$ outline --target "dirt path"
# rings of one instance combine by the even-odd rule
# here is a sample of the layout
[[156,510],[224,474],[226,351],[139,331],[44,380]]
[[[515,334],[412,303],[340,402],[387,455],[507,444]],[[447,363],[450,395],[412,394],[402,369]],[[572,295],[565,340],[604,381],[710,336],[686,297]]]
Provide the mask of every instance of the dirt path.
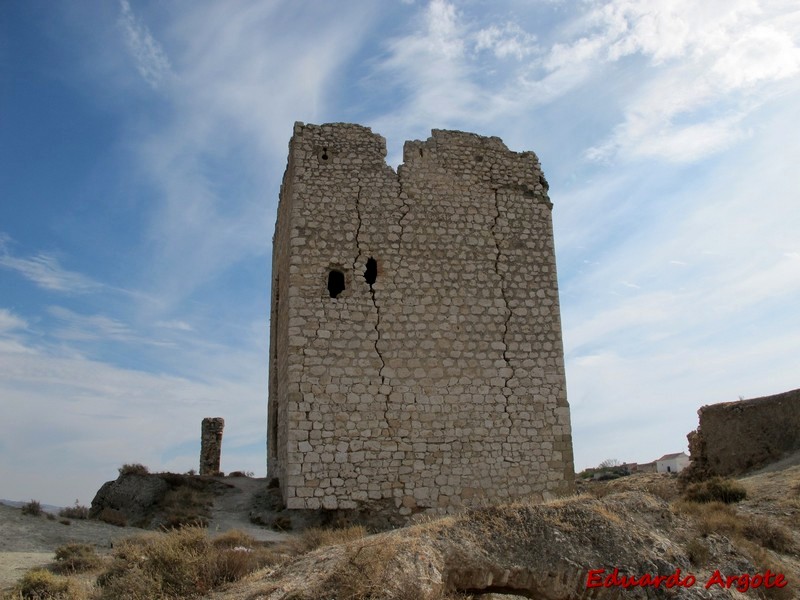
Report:
[[138,529],[118,527],[95,521],[79,520],[71,520],[69,525],[62,524],[59,520],[49,520],[44,515],[37,517],[22,514],[21,509],[0,504],[0,590],[6,589],[14,583],[29,569],[46,565],[53,561],[55,549],[67,543],[76,542],[92,544],[102,552],[108,552],[114,540],[123,537],[128,537],[142,532]]
[[253,504],[253,497],[266,486],[266,479],[242,477],[226,477],[219,480],[233,486],[215,497],[215,501],[208,529],[212,535],[224,532],[233,529],[238,529],[247,533],[257,540],[268,542],[277,542],[287,538],[288,534],[279,532],[252,524],[249,519],[249,512]]

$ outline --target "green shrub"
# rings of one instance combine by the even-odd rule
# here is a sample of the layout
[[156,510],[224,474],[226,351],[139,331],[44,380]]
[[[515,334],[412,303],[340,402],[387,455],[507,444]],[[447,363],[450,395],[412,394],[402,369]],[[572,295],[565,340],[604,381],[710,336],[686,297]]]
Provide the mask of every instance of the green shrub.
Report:
[[745,499],[747,495],[745,488],[736,481],[719,477],[714,477],[707,480],[691,484],[687,486],[684,492],[684,498],[689,501],[702,503],[715,502],[720,502],[728,504],[735,503]]
[[88,544],[80,543],[71,543],[60,547],[56,550],[55,555],[56,562],[54,566],[53,570],[59,573],[71,573],[82,572],[95,569],[102,565],[102,560],[96,553],[94,547]]
[[35,500],[31,500],[31,501],[23,505],[21,509],[22,513],[23,514],[37,517],[42,515],[43,511],[40,502]]

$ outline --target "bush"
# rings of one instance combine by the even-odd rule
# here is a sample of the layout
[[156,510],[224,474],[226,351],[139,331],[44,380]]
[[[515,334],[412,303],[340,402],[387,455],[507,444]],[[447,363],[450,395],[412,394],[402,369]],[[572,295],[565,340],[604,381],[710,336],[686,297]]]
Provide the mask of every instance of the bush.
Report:
[[99,590],[96,596],[97,600],[147,600],[164,597],[161,592],[161,587],[158,580],[138,567],[134,566],[125,568],[117,572],[111,577],[104,578],[102,582],[98,579]]
[[229,530],[215,537],[211,542],[215,548],[224,549],[229,549],[239,547],[249,548],[252,549],[260,544],[257,540],[248,534],[240,530]]
[[141,464],[137,463],[131,464],[125,464],[118,469],[120,475],[149,475],[149,469],[145,466]]
[[97,519],[112,525],[123,527],[127,526],[127,518],[125,514],[118,510],[106,507],[98,514]]
[[722,502],[728,504],[735,503],[745,499],[747,495],[745,488],[736,481],[719,477],[715,477],[701,482],[691,484],[687,486],[684,492],[684,498],[689,501],[702,503],[715,502]]
[[23,505],[21,509],[22,513],[23,514],[37,517],[42,515],[43,511],[40,502],[35,500],[31,500],[31,501]]
[[82,572],[95,569],[102,565],[102,560],[96,553],[94,547],[88,544],[80,543],[71,543],[60,547],[56,550],[55,555],[56,562],[53,570],[59,573],[73,573]]
[[163,526],[167,529],[175,529],[190,526],[207,527],[210,514],[210,507],[213,502],[212,498],[207,492],[183,485],[167,492],[161,504],[164,511],[164,521]]
[[59,516],[66,518],[79,519],[89,519],[89,508],[85,506],[79,504],[79,500],[76,500],[74,506],[70,507],[65,507],[59,511]]
[[702,567],[706,564],[710,556],[710,552],[707,546],[703,542],[698,539],[693,539],[686,544],[686,551],[689,559],[694,566]]
[[742,525],[742,534],[748,539],[757,543],[763,547],[777,552],[786,554],[793,553],[796,547],[791,532],[786,528],[763,517],[753,516]]
[[58,576],[44,569],[37,569],[27,572],[14,588],[12,598],[21,598],[27,600],[78,600],[80,596],[78,591],[72,581],[65,577]]

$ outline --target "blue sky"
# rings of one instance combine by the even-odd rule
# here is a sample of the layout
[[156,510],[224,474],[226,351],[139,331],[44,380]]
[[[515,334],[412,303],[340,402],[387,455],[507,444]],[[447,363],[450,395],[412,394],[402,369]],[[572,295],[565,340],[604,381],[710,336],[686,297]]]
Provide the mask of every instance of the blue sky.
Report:
[[358,122],[387,137],[390,164],[399,164],[404,140],[428,138],[431,128],[453,128],[501,137],[511,149],[536,151],[551,185],[568,381],[577,469],[608,459],[647,461],[683,449],[700,405],[786,391],[799,386],[800,326],[800,12],[795,0],[687,0],[297,1],[53,2],[38,1],[0,4],[0,404],[0,497],[64,504],[90,501],[96,489],[125,462],[142,462],[154,470],[185,471],[198,465],[200,420],[207,415],[226,418],[222,469],[264,472],[271,236],[293,122]]

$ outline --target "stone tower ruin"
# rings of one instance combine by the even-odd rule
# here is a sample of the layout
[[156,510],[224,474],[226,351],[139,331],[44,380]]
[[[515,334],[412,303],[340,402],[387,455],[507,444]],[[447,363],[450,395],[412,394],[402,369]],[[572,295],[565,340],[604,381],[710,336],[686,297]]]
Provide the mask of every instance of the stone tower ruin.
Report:
[[445,512],[487,500],[533,495],[545,498],[572,492],[574,475],[569,408],[567,403],[550,202],[538,159],[533,152],[511,153],[499,138],[437,129],[427,141],[407,141],[397,173],[385,163],[386,141],[366,127],[348,124],[306,125],[297,122],[289,147],[288,165],[282,183],[273,250],[268,439],[268,475],[278,478],[284,501],[289,509],[374,509],[409,515],[420,511]]

